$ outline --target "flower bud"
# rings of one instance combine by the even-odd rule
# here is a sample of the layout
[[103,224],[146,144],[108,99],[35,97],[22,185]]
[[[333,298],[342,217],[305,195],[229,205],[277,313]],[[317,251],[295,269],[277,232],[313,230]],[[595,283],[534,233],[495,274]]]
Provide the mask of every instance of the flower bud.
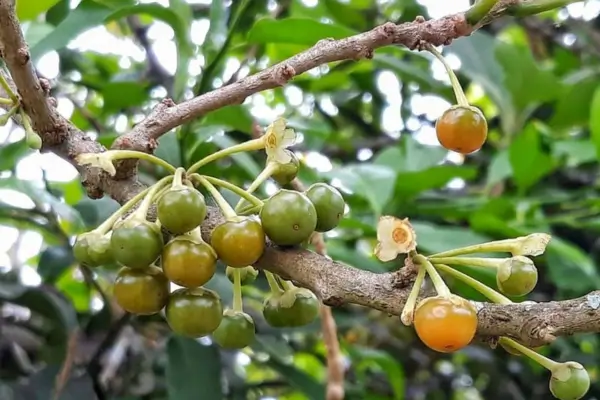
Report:
[[549,385],[550,390],[554,397],[560,400],[578,400],[584,397],[588,391],[590,386],[590,380],[589,375],[585,368],[580,363],[569,361],[558,365],[551,370],[552,374]]
[[507,259],[498,266],[496,277],[497,285],[501,292],[510,296],[523,296],[531,292],[536,286],[538,278],[538,273],[533,261],[528,258],[521,256],[517,256]]

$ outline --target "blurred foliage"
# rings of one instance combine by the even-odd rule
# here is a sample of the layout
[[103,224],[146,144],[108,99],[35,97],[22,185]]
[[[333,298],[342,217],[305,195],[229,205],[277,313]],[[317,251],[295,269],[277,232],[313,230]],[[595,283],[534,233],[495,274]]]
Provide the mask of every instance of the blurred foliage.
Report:
[[[395,263],[381,264],[371,255],[377,219],[382,213],[409,217],[415,226],[421,251],[430,252],[536,232],[547,232],[555,236],[545,255],[537,259],[541,282],[529,298],[540,302],[580,296],[599,286],[600,200],[597,190],[600,147],[600,81],[598,1],[590,0],[583,19],[562,10],[523,20],[502,19],[467,38],[458,39],[444,51],[461,61],[457,72],[471,102],[485,111],[490,127],[489,140],[481,151],[463,160],[438,146],[432,124],[453,101],[451,88],[438,63],[428,55],[397,47],[379,49],[372,60],[346,61],[323,66],[296,78],[287,86],[250,97],[241,105],[229,106],[198,119],[161,138],[157,154],[177,166],[186,166],[215,150],[249,139],[254,120],[263,126],[282,114],[303,137],[296,149],[304,164],[300,177],[306,183],[329,181],[343,190],[350,210],[339,228],[327,237],[330,256],[355,267],[382,273],[399,267]],[[219,350],[207,339],[196,341],[170,335],[161,316],[127,319],[111,300],[112,269],[86,270],[75,264],[71,251],[72,236],[97,225],[118,207],[111,199],[89,200],[70,166],[55,158],[35,154],[24,145],[22,129],[8,124],[0,150],[0,218],[3,250],[0,294],[3,310],[0,322],[0,398],[8,400],[50,399],[57,381],[62,388],[60,399],[132,399],[323,399],[326,373],[325,351],[317,323],[301,329],[274,329],[265,324],[258,312],[266,283],[262,277],[246,293],[246,308],[256,316],[257,343],[240,353]],[[136,123],[166,94],[180,101],[235,81],[304,50],[323,38],[343,38],[388,21],[409,21],[429,11],[416,0],[374,2],[365,0],[189,2],[178,0],[139,3],[132,0],[17,0],[17,11],[42,76],[58,68],[53,93],[67,117],[106,146]],[[359,307],[347,306],[334,310],[345,360],[347,399],[549,399],[548,372],[528,361],[478,343],[450,356],[432,353],[397,318]],[[542,351],[553,359],[578,361],[587,367],[593,382],[588,398],[599,398],[598,372],[600,341],[592,334],[560,339]],[[248,184],[261,168],[263,154],[240,154],[204,168],[202,173],[221,176],[238,185]],[[222,269],[209,285],[229,302],[231,286]],[[151,183],[166,172],[146,163],[140,167],[140,179]],[[462,284],[450,282],[454,291],[478,300],[482,298]],[[494,276],[474,269],[468,272],[494,286]],[[71,44],[82,33],[89,39]]]

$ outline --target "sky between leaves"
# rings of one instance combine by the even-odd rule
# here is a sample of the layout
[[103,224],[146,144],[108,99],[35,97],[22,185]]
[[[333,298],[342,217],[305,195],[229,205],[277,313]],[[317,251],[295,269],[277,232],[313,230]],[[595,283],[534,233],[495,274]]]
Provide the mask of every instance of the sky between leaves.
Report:
[[[142,61],[145,57],[144,51],[130,40],[119,39],[111,35],[102,25],[82,33],[71,42],[69,47],[83,51],[89,50],[101,53],[110,53],[122,56],[120,65],[125,69],[134,61]],[[78,176],[73,167],[53,154],[34,153],[20,161],[16,169],[16,175],[20,179],[33,181],[43,185],[43,173],[49,181],[70,182]],[[382,127],[391,136],[398,137],[404,125],[399,113],[402,102],[400,83],[391,71],[383,71],[378,77],[378,86],[388,105],[384,112]],[[171,27],[157,20],[148,31],[148,36],[165,69],[173,74],[176,69],[176,48]],[[469,0],[420,0],[419,3],[427,7],[430,17],[437,18],[449,14],[466,10],[469,5]],[[411,105],[416,113],[426,113],[429,118],[436,118],[450,105],[446,100],[433,96],[415,97]],[[39,253],[42,246],[42,237],[36,232],[24,232],[16,256],[21,263]],[[0,267],[10,268],[11,263],[8,251],[19,237],[17,229],[0,225]],[[259,94],[248,99],[251,113],[262,120],[272,121],[285,110],[266,106],[263,97]],[[576,3],[568,6],[568,13],[575,18],[593,19],[600,11],[600,0],[589,0],[585,3]],[[41,57],[37,65],[40,72],[49,79],[57,79],[59,68],[59,56],[53,51]],[[6,203],[26,208],[33,208],[33,202],[21,193],[0,188],[0,195]],[[0,129],[0,143],[6,144],[22,140],[24,133],[22,129],[10,123]],[[196,45],[202,44],[209,28],[208,19],[195,21],[191,28],[191,38]],[[306,156],[307,165],[317,169],[326,170],[332,167],[326,158],[316,153]],[[439,145],[433,127],[424,127],[414,135],[422,143]],[[34,269],[25,267],[22,271],[22,278],[25,284],[36,285],[41,281]],[[74,105],[67,98],[58,98],[58,110],[68,119],[74,111]],[[302,102],[302,92],[294,86],[287,86],[284,91],[291,104]],[[440,62],[435,59],[432,64],[433,78],[448,82],[448,78]],[[129,129],[126,116],[119,116],[114,122],[116,131],[121,133]],[[239,60],[229,60],[225,72],[225,80],[239,68]],[[194,76],[201,72],[201,59],[190,62],[190,71]],[[321,105],[326,111],[334,114],[338,111],[333,103],[325,101]],[[446,57],[454,69],[460,68],[460,60],[451,54]],[[141,0],[140,3],[159,3],[168,7],[168,0]],[[451,152],[447,159],[457,163],[461,163],[461,157]],[[448,185],[459,188],[464,184],[459,178]],[[210,4],[211,0],[188,0],[189,3]],[[306,6],[317,5],[317,0],[302,0]],[[366,150],[362,155],[366,160],[373,154]],[[71,0],[71,7],[76,7],[80,0]],[[166,96],[166,92],[157,89],[157,95]],[[383,3],[391,0],[377,0]]]

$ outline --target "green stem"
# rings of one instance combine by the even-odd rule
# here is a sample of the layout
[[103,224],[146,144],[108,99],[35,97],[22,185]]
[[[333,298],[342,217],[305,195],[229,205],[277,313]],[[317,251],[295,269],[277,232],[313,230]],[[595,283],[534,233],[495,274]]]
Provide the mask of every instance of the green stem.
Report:
[[413,285],[401,314],[401,320],[405,326],[409,326],[413,323],[414,311],[419,293],[426,274],[426,270],[423,265],[418,264],[418,272]]
[[164,160],[151,154],[146,153],[138,151],[130,150],[109,150],[101,154],[106,157],[113,161],[125,159],[139,159],[148,161],[163,167],[167,170],[172,174],[176,173],[176,168]]
[[286,280],[277,275],[275,275],[275,277],[281,286],[285,291],[288,291],[294,289],[295,287],[292,282]]
[[192,165],[187,171],[188,174],[191,174],[195,172],[200,168],[205,165],[211,162],[232,154],[240,152],[247,152],[251,151],[260,150],[264,148],[265,145],[263,137],[256,139],[250,140],[246,142],[238,144],[228,148],[223,149],[217,152],[211,154]]
[[8,98],[0,98],[0,104],[5,105],[13,105],[14,103],[14,101],[12,99]]
[[466,274],[454,269],[447,265],[443,264],[439,264],[434,261],[434,267],[440,271],[444,272],[465,283],[482,294],[490,300],[498,304],[512,304],[513,302],[509,299],[486,285]]
[[204,176],[198,175],[197,178],[200,183],[208,190],[223,213],[226,219],[232,219],[237,215],[233,208],[229,204],[213,184],[206,178]]
[[233,310],[237,312],[243,312],[242,298],[241,275],[240,269],[237,267],[234,271],[234,278],[233,301]]
[[426,270],[431,280],[438,295],[445,297],[451,297],[451,292],[437,271],[428,259],[419,254],[414,257],[414,261],[423,266]]
[[183,176],[185,173],[185,169],[180,167],[175,170],[175,171],[172,184],[172,188],[180,188],[184,186],[183,183]]
[[140,205],[132,215],[131,218],[134,219],[146,220],[147,213],[151,206],[158,193],[164,188],[164,186],[171,182],[174,176],[168,176],[163,178],[157,182],[151,187],[146,195],[143,199]]
[[242,208],[242,210],[237,212],[239,216],[240,215],[243,216],[247,215],[258,214],[260,211],[262,207],[263,206],[257,206],[249,205],[246,207]]
[[243,189],[231,183],[214,177],[208,176],[201,176],[209,182],[213,184],[224,188],[231,191],[241,197],[247,200],[255,206],[261,206],[264,204],[263,201],[252,195]]
[[10,108],[7,112],[2,115],[0,115],[0,126],[2,126],[6,124],[10,118],[18,112],[21,106],[17,104]]
[[500,337],[499,342],[506,346],[510,347],[525,355],[545,368],[551,371],[555,368],[560,364],[540,354],[517,342],[509,338],[505,337]]
[[134,196],[102,223],[98,227],[93,230],[103,235],[109,232],[113,225],[117,222],[120,217],[126,213],[141,200],[146,196],[150,189],[150,186]]
[[465,17],[470,26],[474,26],[478,24],[481,20],[487,16],[490,11],[496,4],[499,0],[478,0],[470,9],[465,12]]
[[278,294],[282,293],[282,290],[278,284],[276,280],[274,275],[270,272],[265,270],[263,270],[265,274],[267,280],[272,293],[276,293]]
[[[245,193],[251,194],[265,181],[277,170],[277,165],[273,162],[269,162],[263,170],[255,179],[250,186],[246,189]],[[236,211],[239,211],[244,203],[245,198],[241,198],[235,208]]]
[[508,8],[506,14],[518,17],[522,17],[537,14],[551,10],[561,8],[573,3],[582,1],[580,0],[533,0],[525,2],[523,1]]
[[0,72],[0,86],[2,87],[14,104],[19,104],[19,100],[16,94],[12,89],[5,78],[3,74]]
[[428,259],[433,262],[437,264],[461,265],[466,266],[471,266],[489,268],[498,268],[502,263],[506,262],[507,258],[488,258],[466,257],[439,257],[433,258],[429,257]]
[[42,140],[40,136],[32,129],[31,123],[28,116],[21,107],[19,111],[21,116],[22,124],[25,131],[25,140],[29,147],[36,150],[41,148],[42,144]]
[[506,239],[504,240],[492,241],[490,242],[474,245],[453,249],[428,256],[429,259],[445,257],[451,257],[459,255],[478,253],[505,252],[512,252],[514,246],[519,239]]
[[442,63],[448,74],[453,88],[458,105],[465,107],[470,107],[469,103],[457,78],[454,72],[441,53],[437,51],[433,45],[427,43],[427,50],[430,52]]

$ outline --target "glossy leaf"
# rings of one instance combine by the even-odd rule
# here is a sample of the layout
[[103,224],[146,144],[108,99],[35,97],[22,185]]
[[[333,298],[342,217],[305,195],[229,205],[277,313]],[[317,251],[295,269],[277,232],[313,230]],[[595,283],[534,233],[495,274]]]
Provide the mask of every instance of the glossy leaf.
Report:
[[[284,43],[306,45],[313,45],[321,39],[329,38],[338,39],[355,34],[356,32],[343,26],[316,21],[312,19],[298,18],[290,18],[275,20],[266,18],[257,21],[248,34],[247,40],[252,43]],[[297,35],[296,32],[303,32],[303,35]]]

